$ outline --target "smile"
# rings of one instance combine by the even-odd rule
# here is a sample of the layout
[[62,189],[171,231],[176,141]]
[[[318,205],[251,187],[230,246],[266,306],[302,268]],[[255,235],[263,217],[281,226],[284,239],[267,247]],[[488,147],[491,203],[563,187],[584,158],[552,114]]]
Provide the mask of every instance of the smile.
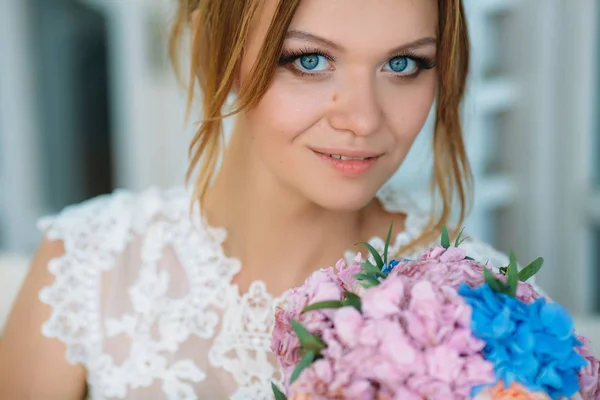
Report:
[[314,154],[318,156],[321,160],[325,162],[328,167],[332,168],[335,172],[347,177],[357,178],[365,174],[374,166],[376,162],[381,156],[374,153],[363,152],[359,151],[323,151],[313,150]]
[[344,161],[362,161],[367,160],[374,157],[350,157],[334,154],[329,154],[328,156],[332,158]]

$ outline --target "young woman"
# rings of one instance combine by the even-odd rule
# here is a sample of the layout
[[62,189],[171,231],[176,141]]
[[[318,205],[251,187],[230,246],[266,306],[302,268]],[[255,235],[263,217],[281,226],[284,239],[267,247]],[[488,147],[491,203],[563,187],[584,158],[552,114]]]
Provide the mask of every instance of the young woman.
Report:
[[[464,93],[469,59],[468,35],[461,0],[180,0],[171,43],[174,56],[182,37],[189,27],[191,57],[189,91],[191,105],[196,87],[201,88],[203,121],[191,144],[190,187],[161,191],[152,189],[138,194],[121,191],[68,208],[59,215],[40,221],[46,237],[38,251],[0,343],[0,390],[2,399],[80,400],[87,395],[93,399],[271,399],[270,383],[280,377],[269,348],[274,306],[285,300],[285,290],[301,284],[309,274],[359,250],[354,243],[370,238],[375,247],[382,248],[382,237],[393,221],[395,230],[392,251],[408,257],[433,243],[456,206],[462,220],[470,195],[470,172],[461,132],[458,108]],[[408,200],[411,195],[381,188],[402,163],[436,101],[433,147],[435,196],[440,199],[440,212],[423,212]],[[471,256],[498,266],[505,263],[505,257],[472,238],[463,245]],[[223,109],[232,94],[235,101],[235,127],[227,145],[222,137]]]

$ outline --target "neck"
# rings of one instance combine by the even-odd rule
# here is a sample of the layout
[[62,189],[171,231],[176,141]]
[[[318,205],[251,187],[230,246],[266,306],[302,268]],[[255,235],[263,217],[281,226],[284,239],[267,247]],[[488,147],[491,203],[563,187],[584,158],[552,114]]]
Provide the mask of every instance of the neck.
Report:
[[243,266],[242,272],[236,279],[241,287],[257,279],[265,281],[271,291],[281,292],[287,288],[299,285],[314,270],[331,265],[337,261],[349,247],[361,240],[367,215],[373,207],[369,207],[357,212],[339,212],[325,209],[311,202],[296,191],[279,182],[258,160],[254,159],[246,146],[251,146],[243,132],[235,130],[224,157],[220,172],[213,185],[207,193],[203,208],[206,218],[211,225],[224,227],[229,233],[223,250],[229,255],[238,258]]

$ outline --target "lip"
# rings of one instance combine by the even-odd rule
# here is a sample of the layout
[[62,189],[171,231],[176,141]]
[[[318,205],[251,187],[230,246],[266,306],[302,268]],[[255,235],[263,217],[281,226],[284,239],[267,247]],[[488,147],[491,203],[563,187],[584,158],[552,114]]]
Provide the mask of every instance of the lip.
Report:
[[[350,177],[360,177],[369,171],[374,165],[381,155],[379,154],[362,151],[352,150],[335,150],[331,149],[323,150],[317,150],[313,149],[314,154],[318,156],[322,160],[328,164],[331,168],[345,176]],[[347,157],[358,158],[368,158],[364,160],[343,160],[330,157],[329,154],[333,154]]]
[[368,151],[351,149],[321,148],[311,148],[314,152],[323,155],[327,155],[332,154],[337,155],[354,158],[376,158],[382,155],[379,153]]

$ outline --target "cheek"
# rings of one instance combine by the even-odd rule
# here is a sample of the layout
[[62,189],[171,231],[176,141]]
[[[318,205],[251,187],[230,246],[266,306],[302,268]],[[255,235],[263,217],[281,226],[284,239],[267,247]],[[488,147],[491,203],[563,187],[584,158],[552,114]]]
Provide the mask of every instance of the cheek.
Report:
[[395,87],[391,87],[384,91],[383,107],[382,107],[390,128],[398,145],[398,150],[404,153],[409,149],[404,148],[411,145],[422,129],[431,109],[435,96],[435,78],[423,80],[417,84]]
[[259,103],[249,114],[250,121],[256,136],[269,135],[269,132],[277,132],[277,138],[271,138],[278,141],[293,141],[316,124],[321,122],[328,107],[332,94],[331,90],[328,85],[318,84],[313,85],[299,84],[282,77],[277,77],[273,82]]

